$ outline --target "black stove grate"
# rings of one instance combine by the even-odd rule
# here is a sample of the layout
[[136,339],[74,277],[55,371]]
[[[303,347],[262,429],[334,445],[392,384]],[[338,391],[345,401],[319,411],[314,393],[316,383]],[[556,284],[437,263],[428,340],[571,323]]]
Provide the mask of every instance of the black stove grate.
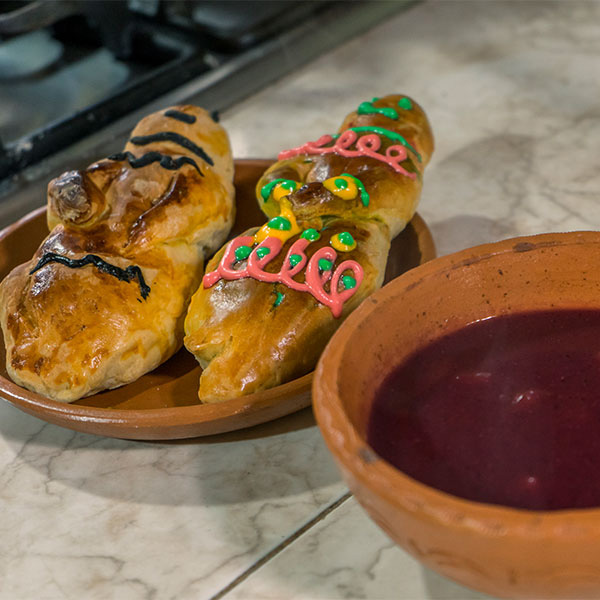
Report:
[[[5,118],[0,117],[0,180],[31,165],[192,79],[221,66],[307,15],[325,9],[329,2],[280,1],[266,2],[202,2],[175,0],[169,2],[132,0],[128,2],[109,0],[54,0],[50,2],[11,3],[12,11],[0,15],[0,68],[0,106]],[[106,71],[104,76],[88,73],[94,69]],[[70,96],[66,97],[65,86],[75,86]],[[10,48],[16,49],[16,57],[10,58]]]
[[[414,4],[418,0],[393,0],[314,1],[282,2],[290,9],[284,16],[289,19],[293,6],[297,5],[300,16],[292,19],[292,25],[277,27],[263,15],[255,20],[255,37],[238,38],[239,24],[232,23],[227,27],[213,27],[212,40],[204,30],[219,22],[214,15],[200,26],[198,13],[194,17],[194,23],[190,22],[189,15],[178,9],[205,4],[194,0],[171,0],[165,4],[174,12],[177,7],[180,23],[171,14],[169,23],[178,31],[192,33],[192,40],[203,52],[200,69],[209,68],[179,86],[173,86],[165,94],[153,94],[156,74],[149,76],[149,88],[139,90],[131,89],[131,97],[122,104],[127,113],[115,118],[116,112],[104,117],[102,103],[91,103],[68,113],[76,119],[93,104],[93,110],[82,121],[81,127],[70,126],[57,118],[47,124],[64,132],[63,149],[46,139],[43,127],[38,127],[32,135],[11,136],[18,141],[6,144],[12,167],[10,176],[0,176],[0,227],[10,223],[43,203],[48,180],[67,170],[84,167],[100,157],[111,155],[121,149],[130,131],[143,116],[170,105],[191,103],[221,112],[339,45]],[[159,0],[129,0],[128,4],[141,4],[146,12],[146,21],[161,17],[155,10],[163,5]],[[4,82],[0,80],[0,136],[11,127],[2,127],[5,114],[2,104]],[[142,79],[148,74],[147,65],[135,64],[135,74]],[[25,101],[15,103],[38,110],[40,106],[25,96]],[[34,150],[39,141],[45,145],[46,158],[39,160],[43,153]],[[384,79],[372,82],[383,92],[387,85]],[[398,61],[398,70],[410,69],[412,65]],[[94,133],[82,134],[83,130],[100,129]],[[28,152],[28,161],[38,160],[35,164],[21,159]],[[0,21],[5,3],[0,1]],[[167,71],[167,81],[169,68],[165,64],[157,66]],[[92,121],[95,127],[87,128],[86,120]],[[114,120],[101,129],[96,125]],[[4,44],[0,40],[0,64]],[[76,141],[68,142],[71,136],[78,136]]]

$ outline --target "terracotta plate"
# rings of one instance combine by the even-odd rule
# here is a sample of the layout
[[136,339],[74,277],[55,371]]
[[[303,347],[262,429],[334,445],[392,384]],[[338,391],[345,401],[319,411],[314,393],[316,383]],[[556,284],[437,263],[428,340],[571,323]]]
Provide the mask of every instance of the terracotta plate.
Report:
[[[272,389],[217,404],[199,404],[197,396],[198,381],[201,370],[193,356],[183,349],[157,369],[131,384],[91,396],[70,404],[56,402],[18,386],[9,379],[6,370],[3,338],[0,344],[0,396],[24,411],[51,423],[92,434],[131,439],[159,440],[187,438],[227,432],[263,423],[310,406],[312,373]],[[0,280],[17,265],[29,260],[47,233],[44,208],[39,208],[0,233]],[[434,257],[435,250],[431,235],[424,221],[417,214],[410,224],[393,242],[386,271],[386,281]],[[270,160],[237,160],[235,175],[237,214],[232,237],[250,227],[263,223],[265,218],[258,208],[254,193],[255,182],[270,164]]]

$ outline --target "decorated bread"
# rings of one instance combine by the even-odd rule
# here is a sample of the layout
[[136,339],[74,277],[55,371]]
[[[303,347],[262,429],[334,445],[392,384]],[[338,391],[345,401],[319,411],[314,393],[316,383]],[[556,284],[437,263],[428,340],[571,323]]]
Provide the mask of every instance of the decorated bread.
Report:
[[394,95],[365,102],[346,118],[338,133],[280,153],[279,160],[264,173],[257,186],[258,203],[269,219],[265,225],[235,238],[219,251],[208,264],[202,284],[193,297],[185,323],[185,345],[203,366],[198,396],[202,402],[218,402],[272,387],[311,371],[330,337],[348,314],[382,284],[391,239],[402,230],[414,214],[421,190],[423,170],[433,150],[433,138],[426,116],[417,104],[405,96]]
[[50,233],[30,261],[15,268],[0,285],[0,322],[5,337],[7,372],[16,383],[53,399],[69,402],[99,391],[129,383],[168,359],[182,344],[184,319],[191,296],[201,281],[205,259],[224,243],[234,220],[233,164],[226,132],[202,109],[187,104],[152,114],[138,124],[123,150],[80,171],[67,172],[51,182],[48,188],[48,222]]

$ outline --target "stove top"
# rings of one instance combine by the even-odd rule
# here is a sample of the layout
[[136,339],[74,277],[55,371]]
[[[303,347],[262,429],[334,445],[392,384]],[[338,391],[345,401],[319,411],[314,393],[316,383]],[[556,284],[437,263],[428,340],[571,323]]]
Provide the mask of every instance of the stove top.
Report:
[[279,77],[364,30],[409,4],[410,0],[392,2],[316,0],[226,1],[218,0],[38,0],[33,2],[5,1],[0,3],[0,226],[41,203],[48,173],[80,167],[119,148],[127,133],[142,116],[169,104],[187,102],[198,104],[210,110],[224,110]]
[[0,15],[0,34],[4,38],[0,46],[0,139],[3,151],[0,155],[0,178],[13,173],[107,124],[120,116],[193,78],[216,68],[299,19],[326,9],[328,2],[187,2],[79,0],[55,0],[51,2],[29,2]]

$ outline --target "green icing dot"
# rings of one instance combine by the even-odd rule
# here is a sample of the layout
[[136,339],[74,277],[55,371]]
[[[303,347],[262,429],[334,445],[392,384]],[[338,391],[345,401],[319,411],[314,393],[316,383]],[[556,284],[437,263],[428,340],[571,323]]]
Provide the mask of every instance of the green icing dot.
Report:
[[360,192],[361,201],[364,206],[368,206],[370,201],[370,197],[363,184],[359,179],[352,175],[348,173],[343,173],[343,175],[350,178],[354,181],[358,188]]
[[372,104],[380,99],[375,96],[371,102],[362,102],[357,109],[357,113],[360,115],[376,114],[374,113],[380,114],[388,118],[395,120],[399,118],[398,112],[394,108],[388,107],[376,107]]
[[244,245],[242,245],[235,250],[235,258],[239,261],[247,259],[250,254],[252,250],[252,248],[248,246]]
[[301,262],[302,258],[302,256],[298,254],[293,254],[289,257],[289,261],[292,267],[296,266],[297,264]]
[[343,244],[347,246],[351,246],[355,243],[353,236],[348,232],[340,232],[338,236],[339,241]]
[[340,189],[347,189],[348,187],[348,181],[342,178],[336,178],[334,181],[335,185]]
[[395,109],[388,107],[384,107],[377,109],[377,113],[378,112],[384,116],[391,119],[397,120],[399,116],[397,111]]
[[268,221],[268,226],[273,229],[282,230],[286,231],[291,229],[291,224],[288,219],[284,217],[279,216],[275,217]]
[[261,259],[270,253],[270,249],[267,247],[261,247],[256,250],[256,255],[257,255],[259,259]]
[[342,282],[345,289],[351,289],[355,287],[356,287],[356,283],[357,283],[355,278],[349,275],[345,275],[341,277],[342,281]]
[[268,183],[262,187],[260,193],[265,203],[267,201],[274,187],[280,183],[283,187],[291,192],[295,190],[298,185],[296,181],[278,178]]
[[261,196],[265,202],[267,201],[270,195],[272,190],[274,186],[282,180],[276,179],[264,185],[261,189]]
[[309,229],[304,230],[301,235],[301,237],[310,241],[316,241],[320,238],[320,234],[317,230],[313,228],[309,228]]
[[318,264],[319,269],[322,271],[326,271],[331,270],[331,269],[333,265],[332,261],[331,261],[327,259],[319,259]]
[[398,106],[403,109],[407,110],[411,110],[412,108],[412,104],[411,100],[407,97],[405,97],[398,101]]
[[276,294],[276,298],[273,304],[274,309],[275,308],[279,306],[284,298],[284,294],[283,294],[280,292],[275,290],[274,293]]

